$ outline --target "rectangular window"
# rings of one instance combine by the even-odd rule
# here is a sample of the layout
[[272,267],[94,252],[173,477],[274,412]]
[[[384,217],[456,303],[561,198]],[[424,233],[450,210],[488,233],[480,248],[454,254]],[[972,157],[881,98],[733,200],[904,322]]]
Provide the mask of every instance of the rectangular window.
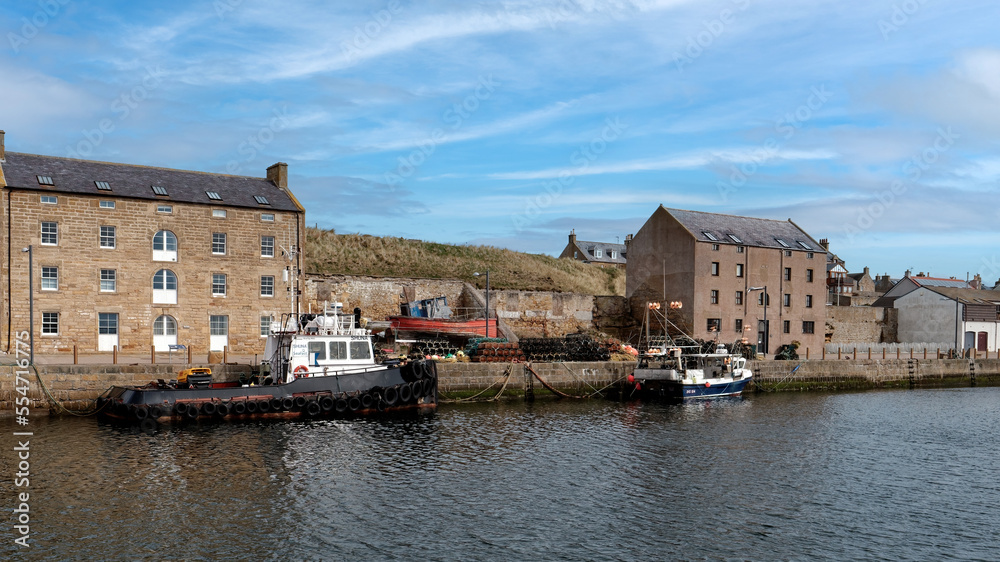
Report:
[[58,290],[58,267],[53,267],[43,266],[41,269],[41,290]]
[[270,213],[262,213],[261,216],[261,221],[266,222],[274,222],[275,218],[274,214]]
[[791,279],[791,268],[784,268],[784,272],[783,277],[785,281],[790,281]]
[[100,269],[100,292],[116,292],[116,269]]
[[736,277],[741,278],[744,276],[744,264],[736,264]]
[[721,326],[721,319],[715,318],[708,318],[707,321],[707,331],[712,332],[718,332]]
[[788,243],[787,244],[784,240],[777,238],[774,239],[780,244],[778,245],[780,245],[785,248],[789,248],[790,247]]
[[99,203],[99,207],[105,209],[115,209],[116,207],[116,203],[115,201],[107,200],[101,200]]
[[719,262],[712,262],[711,265],[711,275],[714,276],[719,276]]
[[792,256],[792,252],[790,250],[786,250],[784,253],[785,257],[790,257]]
[[118,313],[99,313],[99,334],[104,335],[114,335],[118,334]]
[[162,196],[166,196],[169,194],[168,193],[165,187],[156,185],[151,186],[151,187],[155,195]]
[[705,238],[711,241],[718,241],[719,239],[713,234],[711,232],[703,231],[702,233]]
[[95,181],[94,183],[98,190],[109,191],[113,190],[112,189],[108,181]]
[[601,249],[596,249],[595,248],[594,253],[595,258],[601,258],[603,254]]
[[717,290],[711,290],[710,295],[710,303],[713,304],[718,304],[719,295],[719,291]]
[[734,325],[735,331],[735,332],[740,333],[743,331],[743,319],[735,319]]
[[53,180],[51,176],[39,176],[41,175],[35,177],[40,185],[53,186],[54,184]]
[[742,244],[743,242],[739,237],[734,234],[728,234],[727,236],[734,242],[738,244]]
[[58,201],[56,196],[51,196],[44,195],[40,196],[40,202],[43,204],[57,204]]
[[742,305],[743,303],[743,295],[744,295],[742,291],[737,291],[735,294],[735,304],[738,305]]
[[812,252],[808,252],[807,255],[807,259],[813,259],[814,257],[814,253]]
[[712,244],[712,249],[713,251],[717,251],[720,249],[720,245],[718,244]]
[[58,228],[56,222],[41,222],[41,245],[57,245],[58,241]]
[[217,193],[219,192],[211,191],[206,191],[206,194],[210,200],[222,200],[222,197]]
[[270,297],[274,296],[274,276],[262,276],[260,286],[260,293],[262,297]]
[[813,321],[803,321],[802,325],[803,333],[806,334],[814,334],[815,324]]
[[347,342],[343,341],[335,341],[329,343],[330,359],[333,360],[344,360],[348,359],[347,352]]
[[350,341],[350,359],[355,360],[364,360],[371,359],[370,348],[367,341]]
[[261,236],[261,257],[274,257],[275,253],[275,238],[272,236]]
[[212,275],[212,292],[213,296],[226,296],[226,274],[219,274],[217,273]]
[[58,335],[59,331],[59,312],[42,312],[42,322],[41,333],[44,335]]
[[813,248],[808,244],[802,241],[797,241],[797,242],[803,249],[808,250],[812,250]]
[[158,205],[157,208],[157,213],[171,214],[172,212],[172,206],[170,205]]
[[790,307],[791,305],[791,295],[789,294],[784,294],[783,297],[783,306],[786,307]]
[[228,316],[222,315],[212,315],[210,318],[210,336],[228,336]]
[[273,320],[273,317],[269,315],[262,315],[260,318],[260,337],[267,337],[270,332],[270,326]]
[[226,233],[213,233],[212,244],[212,254],[219,255],[226,255]]
[[326,343],[322,341],[312,341],[308,343],[308,360],[310,364],[317,364],[316,362],[320,360],[326,361]]
[[617,251],[612,250],[610,253],[610,258],[613,259],[617,259]]
[[769,307],[770,303],[769,295],[765,295],[762,291],[758,294],[758,305],[764,305],[765,300],[765,296],[766,296],[766,302]]
[[743,246],[738,246],[737,249],[737,253],[739,253],[741,254],[745,253],[745,247]]
[[783,333],[787,334],[790,333],[790,321],[786,320],[784,321],[783,322]]
[[115,248],[116,242],[116,234],[114,226],[100,226],[100,248]]
[[254,198],[257,203],[261,205],[270,205],[269,201],[267,200],[265,196],[255,195]]
[[806,272],[806,278],[807,282],[813,282],[814,278],[814,270],[812,269],[807,269]]
[[806,308],[812,308],[813,304],[813,299],[812,295],[806,295]]
[[227,216],[227,211],[223,209],[213,209],[212,212],[212,217],[217,218],[226,218]]

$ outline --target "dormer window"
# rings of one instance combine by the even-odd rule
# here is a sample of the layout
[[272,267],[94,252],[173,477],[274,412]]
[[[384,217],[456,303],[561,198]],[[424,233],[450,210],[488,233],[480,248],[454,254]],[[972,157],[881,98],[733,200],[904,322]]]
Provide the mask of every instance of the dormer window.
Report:
[[617,251],[612,250],[610,253],[610,258],[613,259],[617,259]]
[[151,188],[155,195],[160,196],[168,196],[168,193],[165,187],[156,185],[152,185]]
[[270,205],[270,204],[266,197],[258,195],[254,196],[254,197],[257,203],[261,205]]
[[728,234],[727,236],[734,242],[738,244],[743,244],[743,242],[739,237],[734,234]]
[[210,200],[217,200],[221,201],[223,199],[222,198],[217,192],[213,191],[206,191],[206,194]]
[[55,186],[52,177],[48,176],[42,176],[38,175],[40,176],[36,176],[37,180],[40,185],[51,186]]
[[95,181],[94,183],[98,190],[107,191],[111,191],[112,189],[109,183],[105,181]]
[[718,241],[719,239],[713,234],[711,232],[703,231],[702,233],[705,238],[711,241]]
[[601,258],[603,254],[602,250],[600,249],[595,249],[594,252],[594,257],[597,258]]

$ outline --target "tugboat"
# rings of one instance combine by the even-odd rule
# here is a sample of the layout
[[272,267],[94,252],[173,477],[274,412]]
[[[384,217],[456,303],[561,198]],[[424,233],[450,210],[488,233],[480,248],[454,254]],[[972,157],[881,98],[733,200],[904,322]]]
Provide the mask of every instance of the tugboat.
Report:
[[336,303],[322,314],[285,315],[271,326],[259,375],[236,382],[213,382],[207,369],[189,369],[174,381],[157,380],[141,387],[113,386],[98,401],[98,418],[105,421],[140,425],[144,429],[153,429],[159,424],[172,422],[265,419],[290,419],[377,414],[382,412],[435,409],[438,397],[436,364],[432,360],[376,362],[371,332],[361,326],[359,308],[351,315],[344,315],[341,303]]
[[[740,395],[753,376],[752,371],[746,367],[747,360],[740,351],[748,343],[744,339],[733,344],[731,351],[718,341],[700,344],[686,334],[678,341],[671,337],[666,329],[667,323],[679,333],[684,333],[664,315],[659,314],[660,303],[648,303],[645,321],[647,349],[640,357],[636,368],[627,379],[641,397],[658,399],[675,402]],[[649,345],[649,312],[657,316],[664,325],[663,345]],[[681,308],[680,303],[671,303],[671,308]]]

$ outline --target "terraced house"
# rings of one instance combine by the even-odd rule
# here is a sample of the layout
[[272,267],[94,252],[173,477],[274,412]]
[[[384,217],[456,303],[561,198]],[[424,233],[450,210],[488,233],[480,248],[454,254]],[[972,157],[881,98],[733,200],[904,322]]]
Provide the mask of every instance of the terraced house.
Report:
[[[118,350],[125,352],[167,351],[172,344],[190,346],[199,353],[225,349],[235,353],[260,353],[269,323],[295,308],[300,293],[305,211],[287,186],[287,164],[273,164],[263,178],[207,173],[8,152],[4,150],[4,134],[0,130],[0,185],[3,213],[0,277],[3,299],[0,308],[0,348],[9,352],[14,334],[28,330],[29,303],[33,303],[36,353],[71,352],[75,345],[81,353]],[[34,293],[29,296],[29,275]]]
[[661,205],[634,236],[629,245],[626,294],[635,310],[642,311],[646,302],[681,301],[681,316],[694,337],[707,340],[716,339],[728,343],[745,336],[763,352],[774,353],[780,345],[795,341],[819,354],[825,340],[826,318],[826,249],[793,222],[665,208]]

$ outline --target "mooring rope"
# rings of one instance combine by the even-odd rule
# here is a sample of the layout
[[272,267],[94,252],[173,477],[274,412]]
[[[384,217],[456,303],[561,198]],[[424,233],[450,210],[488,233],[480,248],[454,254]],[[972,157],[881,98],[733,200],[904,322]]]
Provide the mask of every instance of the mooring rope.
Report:
[[786,375],[780,380],[775,383],[771,384],[769,387],[766,385],[758,383],[758,379],[754,381],[755,387],[759,387],[761,391],[766,392],[773,392],[777,390],[779,386],[783,384],[789,380],[800,367],[802,363],[799,363]]
[[31,366],[41,389],[50,402],[56,407],[57,411],[79,417],[88,417],[94,415],[101,410],[95,406],[97,399],[92,399],[93,405],[90,411],[84,412],[76,412],[68,409],[53,396],[45,384],[36,366],[33,363]]
[[[464,398],[448,399],[442,400],[443,403],[458,403],[475,401],[478,397],[487,392],[503,380],[503,385],[496,395],[484,401],[495,401],[503,394],[510,380],[513,370],[513,362],[508,365],[508,366],[502,376],[496,380],[487,388],[472,396]],[[438,391],[443,396],[444,396],[444,392]]]
[[[600,392],[587,381],[581,377],[577,377],[576,373],[567,366],[564,362],[558,363],[565,368],[572,375],[583,383],[590,387],[590,389],[594,391],[595,395],[597,393]],[[594,394],[591,394],[592,397]]]
[[582,399],[587,399],[593,396],[582,396],[570,395],[559,390],[553,387],[548,383],[532,368],[530,364],[525,364],[525,368],[529,370],[544,387],[551,392],[563,398]]

